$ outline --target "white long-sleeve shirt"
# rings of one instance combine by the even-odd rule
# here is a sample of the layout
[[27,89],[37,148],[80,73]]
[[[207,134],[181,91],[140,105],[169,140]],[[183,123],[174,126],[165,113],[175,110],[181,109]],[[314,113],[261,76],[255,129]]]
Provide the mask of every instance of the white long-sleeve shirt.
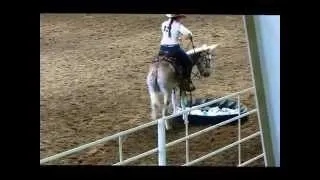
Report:
[[162,39],[160,44],[163,45],[174,45],[179,44],[179,40],[178,38],[182,35],[186,35],[191,34],[192,36],[192,32],[188,29],[182,24],[180,22],[174,21],[173,22],[171,26],[171,37],[169,37],[169,28],[170,19],[162,23],[161,27],[162,35]]

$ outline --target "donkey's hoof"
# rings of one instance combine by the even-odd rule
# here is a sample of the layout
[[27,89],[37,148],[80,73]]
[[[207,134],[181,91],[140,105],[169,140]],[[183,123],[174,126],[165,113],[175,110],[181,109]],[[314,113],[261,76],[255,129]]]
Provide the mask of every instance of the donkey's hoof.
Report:
[[172,128],[171,124],[166,121],[165,124],[166,131],[167,130],[171,130]]

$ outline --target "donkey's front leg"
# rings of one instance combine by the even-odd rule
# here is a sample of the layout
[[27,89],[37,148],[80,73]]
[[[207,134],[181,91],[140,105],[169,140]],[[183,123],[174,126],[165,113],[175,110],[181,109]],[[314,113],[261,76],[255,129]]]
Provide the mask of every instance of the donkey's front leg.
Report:
[[[181,97],[180,101],[182,110],[185,110],[186,108],[187,103],[187,99],[186,92],[184,91],[180,91],[180,99]],[[187,118],[187,114],[185,112],[183,115],[183,120],[187,121],[186,120]]]
[[176,100],[177,102],[176,95],[176,91],[174,88],[172,91],[171,99],[172,97],[171,102],[173,110],[173,114],[177,113],[177,104]]

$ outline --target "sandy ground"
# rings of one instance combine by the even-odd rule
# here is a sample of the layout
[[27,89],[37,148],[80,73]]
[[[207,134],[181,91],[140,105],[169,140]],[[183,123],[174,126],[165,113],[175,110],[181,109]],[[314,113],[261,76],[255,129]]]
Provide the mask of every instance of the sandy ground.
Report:
[[[40,18],[40,73],[41,77],[40,86],[40,157],[43,158],[95,140],[145,123],[150,121],[150,111],[149,100],[145,80],[149,65],[153,57],[158,51],[160,39],[160,24],[166,18],[161,15],[118,15],[107,14],[91,15],[62,14],[56,15],[42,14]],[[197,88],[193,95],[197,97],[223,96],[253,86],[250,70],[247,47],[241,16],[227,16],[191,15],[183,23],[193,32],[195,45],[219,43],[213,74],[208,78],[194,81]],[[190,161],[231,143],[237,140],[237,126],[224,126],[190,140]],[[48,164],[80,164],[109,165],[119,161],[117,141],[111,141],[70,156],[54,161]],[[123,146],[123,158],[128,158],[156,147],[157,143],[157,134],[156,125],[129,135]],[[238,148],[237,146],[195,165],[226,166],[235,166],[238,162]],[[241,145],[242,160],[244,161],[254,157],[262,152],[260,138],[257,137]],[[168,165],[182,165],[185,161],[185,143],[183,142],[168,149]],[[241,131],[242,138],[258,131],[257,115],[253,114],[249,117],[249,121],[242,126]],[[128,165],[157,165],[157,154],[153,154]],[[167,141],[175,140],[184,136],[184,129],[182,125],[167,133]],[[241,96],[241,102],[250,109],[254,108],[254,93],[246,93]],[[250,166],[263,166],[263,158],[251,164]],[[206,127],[190,127],[190,133],[195,132]]]

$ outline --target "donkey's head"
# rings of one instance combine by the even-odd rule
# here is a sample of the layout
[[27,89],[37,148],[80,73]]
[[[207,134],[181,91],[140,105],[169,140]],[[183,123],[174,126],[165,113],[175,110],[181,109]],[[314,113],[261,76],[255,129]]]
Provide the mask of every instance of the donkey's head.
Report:
[[197,67],[199,71],[201,76],[206,77],[210,76],[211,73],[213,68],[215,57],[215,48],[218,46],[216,45],[209,46],[203,45],[202,47],[194,49],[195,50],[189,50],[188,52],[193,60],[194,63]]

